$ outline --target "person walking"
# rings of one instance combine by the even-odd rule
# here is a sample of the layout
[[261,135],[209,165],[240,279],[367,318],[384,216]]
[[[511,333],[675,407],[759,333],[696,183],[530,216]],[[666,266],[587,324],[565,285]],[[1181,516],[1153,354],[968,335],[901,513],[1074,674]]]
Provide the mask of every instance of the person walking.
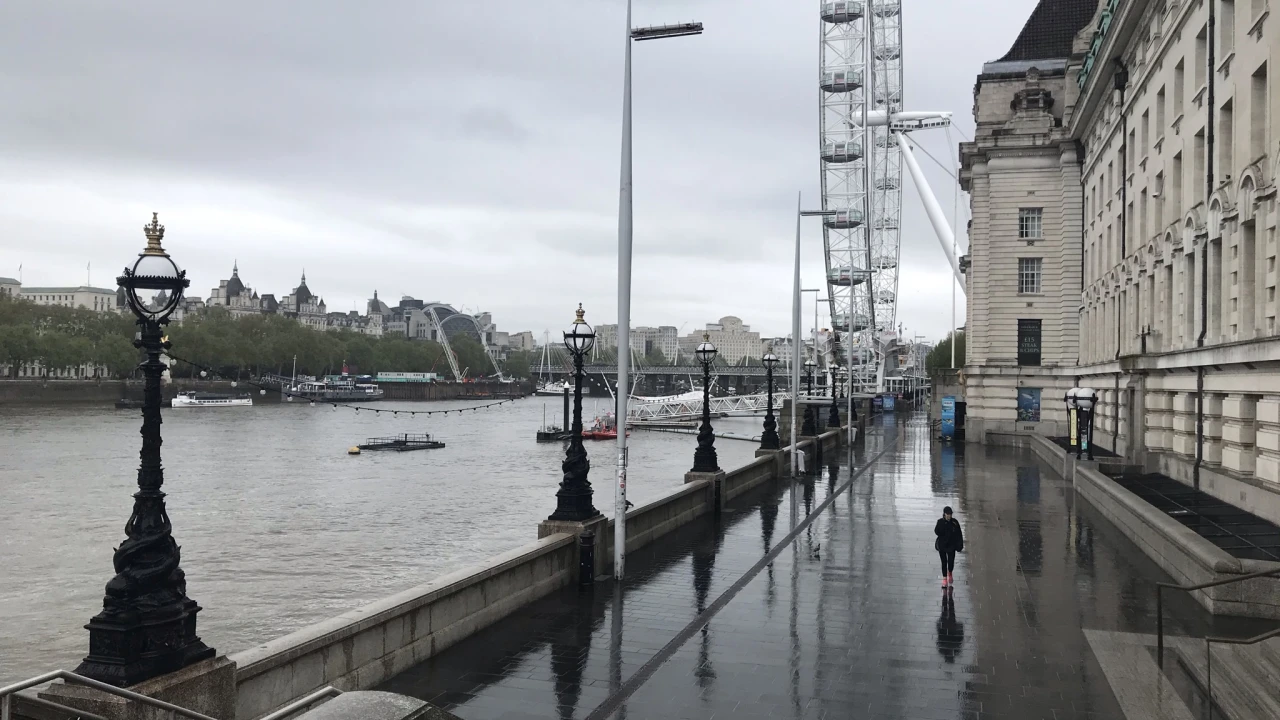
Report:
[[939,553],[942,569],[942,587],[952,586],[954,582],[953,573],[955,556],[956,552],[963,551],[964,545],[962,529],[958,521],[953,517],[952,508],[948,506],[943,508],[943,517],[938,520],[935,526],[935,548]]

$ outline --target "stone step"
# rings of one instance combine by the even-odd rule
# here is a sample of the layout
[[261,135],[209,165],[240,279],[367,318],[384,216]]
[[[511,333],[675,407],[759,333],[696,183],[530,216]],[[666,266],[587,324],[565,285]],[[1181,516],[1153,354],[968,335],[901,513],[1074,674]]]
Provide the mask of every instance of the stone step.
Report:
[[1257,645],[1261,653],[1274,668],[1280,669],[1280,638],[1273,638],[1262,642]]
[[[1211,695],[1214,703],[1222,712],[1223,720],[1256,720],[1260,718],[1280,718],[1280,695],[1276,691],[1275,676],[1276,668],[1258,647],[1215,644],[1212,649],[1213,658]],[[1193,680],[1204,693],[1209,686],[1204,641],[1191,638],[1178,638],[1174,644],[1179,658]]]

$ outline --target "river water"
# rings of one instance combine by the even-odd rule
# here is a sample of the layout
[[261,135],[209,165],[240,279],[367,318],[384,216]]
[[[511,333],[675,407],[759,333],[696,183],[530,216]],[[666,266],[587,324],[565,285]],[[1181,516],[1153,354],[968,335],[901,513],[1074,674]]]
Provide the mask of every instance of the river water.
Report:
[[[536,524],[554,510],[563,446],[535,443],[535,430],[562,406],[558,398],[530,398],[477,412],[417,419],[319,406],[267,403],[250,408],[165,410],[163,430],[167,501],[191,596],[203,606],[198,628],[203,639],[222,654],[244,649],[537,539]],[[0,408],[0,492],[5,500],[0,522],[0,685],[56,668],[73,669],[87,652],[86,621],[100,610],[104,586],[112,576],[112,554],[131,511],[140,443],[140,412],[100,408],[4,406]],[[693,460],[694,436],[636,431],[631,436],[628,498],[640,505],[681,484]],[[448,444],[440,450],[347,456],[346,449],[368,437],[428,431]],[[612,516],[615,443],[588,443],[597,508]],[[721,468],[737,468],[753,459],[755,443],[721,438],[717,443]],[[450,401],[433,403],[381,402],[379,410],[462,408],[484,402]],[[717,429],[758,436],[759,417],[717,420]],[[584,399],[585,417],[605,412],[612,402]]]

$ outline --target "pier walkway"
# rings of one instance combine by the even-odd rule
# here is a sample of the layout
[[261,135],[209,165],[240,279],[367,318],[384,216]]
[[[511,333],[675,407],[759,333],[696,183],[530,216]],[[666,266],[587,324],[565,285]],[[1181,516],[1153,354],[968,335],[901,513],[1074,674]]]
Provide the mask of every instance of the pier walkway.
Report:
[[[848,466],[843,451],[818,476],[794,485],[801,523],[792,532],[788,482],[747,496],[719,518],[693,524],[630,556],[626,583],[601,582],[585,593],[573,588],[544,599],[388,681],[380,688],[426,699],[466,720],[544,718],[789,718],[1137,720],[1148,717],[1182,717],[1112,690],[1155,667],[1150,654],[1124,655],[1126,638],[1154,632],[1154,583],[1168,578],[1085,502],[1077,501],[1070,485],[1027,452],[1004,448],[951,448],[932,443],[922,415],[879,418]],[[953,507],[966,532],[966,551],[957,557],[955,589],[943,591],[931,529],[944,504]],[[1210,630],[1190,600],[1167,603],[1166,632],[1199,636]]]

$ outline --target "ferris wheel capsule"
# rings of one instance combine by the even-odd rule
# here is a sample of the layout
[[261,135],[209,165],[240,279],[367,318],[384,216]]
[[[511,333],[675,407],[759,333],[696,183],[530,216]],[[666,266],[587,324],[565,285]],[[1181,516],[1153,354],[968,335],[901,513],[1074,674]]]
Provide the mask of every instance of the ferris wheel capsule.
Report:
[[860,88],[864,86],[863,73],[859,70],[845,69],[827,72],[823,74],[823,78],[820,86],[823,91],[830,93],[846,93]]
[[864,221],[864,215],[861,210],[853,209],[836,211],[833,215],[828,216],[823,220],[826,227],[833,229],[850,229],[858,227],[862,225]]
[[822,7],[822,19],[829,23],[850,23],[861,19],[864,15],[865,7],[863,2],[847,0],[824,3]]

